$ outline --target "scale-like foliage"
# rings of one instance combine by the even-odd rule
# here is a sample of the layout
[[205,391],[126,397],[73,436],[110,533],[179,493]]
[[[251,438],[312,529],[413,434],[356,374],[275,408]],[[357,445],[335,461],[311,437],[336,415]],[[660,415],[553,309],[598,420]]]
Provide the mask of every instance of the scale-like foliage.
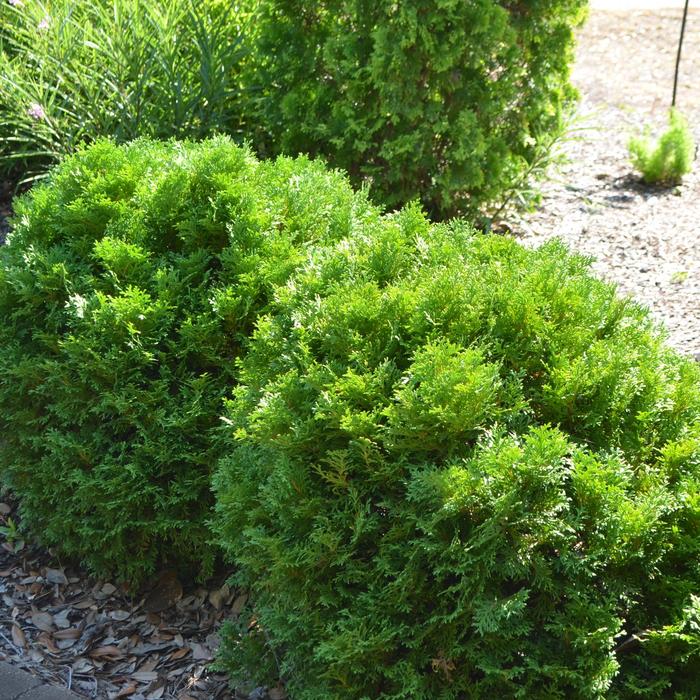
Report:
[[271,292],[306,256],[305,247],[347,237],[354,221],[379,217],[363,195],[354,193],[344,177],[304,158],[261,162],[226,138],[196,143],[137,141],[123,148],[103,140],[63,162],[45,183],[17,202],[14,226],[0,255],[0,408],[2,479],[21,500],[23,522],[41,541],[87,563],[94,571],[137,580],[161,562],[172,560],[179,566],[208,564],[213,556],[206,521],[211,504],[210,472],[218,454],[211,433],[219,424],[222,398],[236,381],[236,360]]
[[242,68],[242,79],[247,88],[244,98],[253,106],[248,121],[255,145],[267,154],[300,152],[323,155],[333,165],[347,170],[355,182],[370,181],[374,198],[392,208],[418,198],[438,218],[477,210],[482,206],[501,202],[507,193],[523,188],[527,174],[551,147],[552,136],[562,130],[562,119],[575,94],[567,81],[573,46],[573,27],[582,17],[583,0],[547,0],[543,2],[477,0],[255,0],[250,42],[252,56]]
[[274,313],[261,321],[241,368],[241,383],[229,404],[229,451],[215,477],[218,531],[254,601],[253,616],[227,631],[220,663],[237,679],[252,671],[261,682],[282,676],[293,699],[452,700],[504,698],[696,698],[700,692],[700,621],[697,596],[700,592],[700,374],[694,363],[668,349],[643,310],[588,274],[588,263],[555,242],[533,251],[501,237],[476,235],[462,225],[429,226],[419,212],[408,210],[386,218],[383,226],[316,253],[278,294]]

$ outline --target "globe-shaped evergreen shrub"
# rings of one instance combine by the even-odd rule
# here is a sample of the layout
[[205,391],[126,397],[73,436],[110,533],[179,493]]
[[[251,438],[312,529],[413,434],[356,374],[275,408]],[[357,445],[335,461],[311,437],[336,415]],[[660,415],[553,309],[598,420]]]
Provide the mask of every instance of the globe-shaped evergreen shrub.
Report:
[[532,251],[509,239],[475,234],[462,224],[431,226],[413,209],[385,218],[383,227],[318,251],[277,295],[274,313],[260,322],[241,369],[241,383],[229,404],[229,451],[215,475],[218,532],[238,569],[237,581],[252,590],[252,613],[227,630],[220,662],[237,679],[252,673],[259,683],[282,678],[292,700],[441,700],[647,698],[696,698],[700,696],[700,376],[695,364],[668,347],[644,310],[589,274],[589,261],[571,254],[557,241]]
[[573,27],[582,19],[584,0],[509,1],[487,0],[257,0],[248,4],[255,15],[247,38],[252,57],[241,65],[248,132],[257,148],[266,155],[303,153],[323,155],[331,165],[347,170],[355,183],[371,182],[371,196],[392,209],[418,198],[434,217],[443,218],[500,205],[508,195],[524,191],[527,177],[548,154],[554,137],[562,132],[564,119],[575,94],[567,79],[573,54]]
[[260,312],[266,309],[272,290],[307,256],[306,247],[346,237],[355,223],[379,217],[362,194],[355,194],[343,176],[305,158],[262,162],[224,137],[199,143],[137,141],[122,147],[102,141],[65,160],[44,183],[16,202],[14,227],[0,253],[0,468],[2,481],[20,499],[23,524],[42,542],[88,564],[93,571],[137,581],[163,563],[205,572],[214,555],[206,522],[211,506],[210,473],[218,455],[213,433],[220,425],[221,399],[237,381],[236,362]]

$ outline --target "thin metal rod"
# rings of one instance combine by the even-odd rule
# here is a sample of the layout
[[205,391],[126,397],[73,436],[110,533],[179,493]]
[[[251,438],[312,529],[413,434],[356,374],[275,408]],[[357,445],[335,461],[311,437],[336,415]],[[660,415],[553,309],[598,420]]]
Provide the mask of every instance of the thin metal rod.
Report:
[[675,107],[676,101],[677,87],[681,53],[689,4],[689,0],[685,0],[681,29],[679,40],[675,67],[673,91],[672,102],[672,107]]

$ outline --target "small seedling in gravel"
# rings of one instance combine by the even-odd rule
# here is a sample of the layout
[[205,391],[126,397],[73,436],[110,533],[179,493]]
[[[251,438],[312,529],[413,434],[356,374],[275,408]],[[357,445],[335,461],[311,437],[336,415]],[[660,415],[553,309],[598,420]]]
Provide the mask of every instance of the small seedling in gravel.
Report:
[[684,283],[687,279],[689,274],[687,271],[678,271],[673,274],[671,278],[671,284],[680,284]]
[[633,164],[641,172],[643,181],[648,184],[679,184],[683,176],[691,171],[695,150],[694,140],[687,121],[679,111],[672,109],[670,113],[670,127],[660,138],[657,143],[652,144],[648,128],[643,137],[633,137],[630,141],[628,147]]

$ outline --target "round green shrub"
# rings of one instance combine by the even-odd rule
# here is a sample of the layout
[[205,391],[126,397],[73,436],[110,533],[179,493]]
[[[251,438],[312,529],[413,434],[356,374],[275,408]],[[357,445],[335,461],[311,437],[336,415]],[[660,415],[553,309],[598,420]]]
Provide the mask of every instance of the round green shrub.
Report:
[[222,398],[237,381],[236,362],[259,314],[266,309],[271,293],[307,255],[306,247],[346,237],[356,223],[380,216],[363,195],[354,193],[344,176],[304,158],[262,162],[224,137],[199,143],[137,141],[123,147],[104,140],[65,160],[44,183],[16,202],[14,226],[0,254],[0,478],[20,499],[23,522],[40,541],[84,562],[94,571],[137,581],[163,563],[207,569],[214,555],[206,522],[211,506],[210,473],[218,455],[213,433],[220,424]]
[[332,165],[348,170],[355,183],[370,181],[374,198],[391,208],[418,198],[434,217],[476,212],[482,205],[499,204],[512,190],[523,190],[527,175],[547,153],[575,94],[568,82],[573,43],[572,27],[581,20],[584,0],[555,0],[505,3],[494,0],[412,0],[401,2],[393,0],[262,0],[256,3],[249,42],[252,57],[241,68],[249,106],[248,130],[262,154],[303,153],[325,156]]
[[504,698],[697,698],[700,694],[700,378],[696,364],[671,350],[644,310],[589,274],[589,260],[570,254],[558,241],[530,251],[510,239],[475,234],[462,224],[431,226],[413,208],[387,218],[364,235],[317,252],[278,293],[273,313],[261,320],[241,367],[241,382],[228,406],[230,448],[215,476],[218,533],[231,558],[239,565],[236,581],[252,590],[253,611],[225,632],[220,664],[238,680],[250,674],[260,682],[283,680],[292,699],[452,700]]

